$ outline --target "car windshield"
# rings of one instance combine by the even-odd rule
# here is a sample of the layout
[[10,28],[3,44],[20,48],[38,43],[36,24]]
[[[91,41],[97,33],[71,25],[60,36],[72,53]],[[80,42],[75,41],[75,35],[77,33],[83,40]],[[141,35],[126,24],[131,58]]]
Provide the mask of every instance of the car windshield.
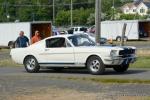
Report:
[[81,26],[80,31],[82,31],[86,32],[87,30],[87,28],[82,27]]
[[93,41],[86,35],[73,35],[75,36],[71,36],[67,38],[72,42],[73,45],[78,47],[79,46],[95,46],[96,45],[94,41]]

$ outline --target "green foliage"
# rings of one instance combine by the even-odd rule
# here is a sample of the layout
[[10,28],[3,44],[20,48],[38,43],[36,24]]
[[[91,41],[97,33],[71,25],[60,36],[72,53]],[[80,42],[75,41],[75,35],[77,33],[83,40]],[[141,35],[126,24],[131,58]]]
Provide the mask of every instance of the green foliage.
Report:
[[[9,22],[7,21],[14,22],[15,20],[26,21],[52,21],[53,17],[53,0],[0,0],[0,22]],[[72,0],[73,2],[73,24],[76,25],[86,25],[84,24],[90,25],[94,24],[95,20],[95,0]],[[114,19],[118,19],[118,16],[119,10],[117,9],[126,3],[130,2],[133,0],[102,0],[102,20],[110,20],[114,18]],[[71,0],[54,0],[55,2],[55,7],[56,25],[70,25],[70,8]],[[134,17],[135,16],[125,15],[121,15],[121,19],[133,19]],[[142,19],[147,17],[135,17],[138,19]],[[7,17],[9,14],[10,18]],[[114,1],[114,5],[113,6],[113,1]]]
[[[81,8],[78,10],[79,9],[73,10],[73,24],[76,25],[85,25],[87,22],[87,20],[90,15],[90,14],[94,12],[94,9],[85,9]],[[60,26],[63,25],[63,26],[66,25],[70,25],[70,21],[71,19],[70,15],[70,11],[65,11],[63,10],[59,12],[58,13],[56,17],[56,24]]]
[[131,67],[136,68],[149,68],[150,66],[149,67],[150,63],[150,57],[149,56],[147,57],[141,56],[143,57],[138,57],[137,61],[131,65]]
[[69,24],[70,22],[70,11],[66,11],[62,10],[63,11],[59,11],[56,18],[56,24],[59,25],[63,25],[64,26]]
[[148,17],[146,16],[142,16],[135,14],[122,14],[120,17],[120,19],[132,20],[139,19],[146,19]]
[[91,13],[87,20],[87,24],[90,25],[94,25],[95,23],[95,13]]
[[85,9],[81,8],[78,10],[74,10],[73,15],[73,23],[76,25],[85,25],[87,22],[87,20],[90,15],[90,14],[94,12],[94,9]]

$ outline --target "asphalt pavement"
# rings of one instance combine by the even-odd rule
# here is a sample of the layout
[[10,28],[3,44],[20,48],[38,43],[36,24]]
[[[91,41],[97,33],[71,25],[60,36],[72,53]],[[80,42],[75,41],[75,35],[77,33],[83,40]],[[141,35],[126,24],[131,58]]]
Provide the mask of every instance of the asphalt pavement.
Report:
[[[5,97],[17,94],[22,94],[26,95],[32,93],[29,91],[43,87],[49,88],[52,87],[56,87],[62,89],[70,89],[75,90],[81,92],[105,94],[104,96],[108,98],[108,97],[111,98],[115,96],[150,96],[150,84],[113,84],[97,83],[89,81],[79,80],[81,81],[75,80],[68,80],[67,77],[72,77],[76,78],[87,77],[106,78],[112,78],[131,79],[145,79],[149,80],[150,79],[149,74],[150,76],[150,70],[144,69],[146,70],[132,69],[131,69],[127,72],[123,74],[117,74],[113,71],[111,70],[105,71],[107,72],[103,75],[91,75],[86,71],[76,70],[78,71],[72,70],[66,70],[59,73],[51,70],[42,70],[38,73],[28,73],[23,69],[25,68],[17,67],[14,68],[10,67],[2,67],[4,68],[0,68],[0,89],[1,93],[0,94],[0,98],[1,100],[5,100]],[[55,77],[60,77],[58,78],[53,78]],[[110,99],[108,100],[113,100],[111,99]]]
[[[8,95],[10,97],[17,94],[20,95],[27,95],[33,93],[32,90],[34,90],[45,91],[45,88],[58,88],[63,90],[68,89],[76,90],[76,91],[89,93],[93,93],[104,94],[102,98],[106,98],[104,99],[97,99],[100,100],[117,100],[115,99],[111,99],[117,96],[150,96],[150,84],[112,84],[98,83],[89,81],[81,80],[69,80],[69,78],[84,78],[113,79],[121,79],[150,80],[150,69],[129,68],[128,72],[122,73],[116,73],[114,70],[110,69],[106,69],[106,72],[102,75],[91,75],[87,70],[75,69],[66,69],[60,72],[56,72],[52,70],[48,69],[43,69],[38,73],[27,73],[24,68],[23,66],[18,67],[10,66],[0,66],[0,100],[7,100]],[[4,51],[6,52],[0,52],[0,60],[6,59],[10,58],[9,54],[9,50]],[[40,90],[38,90],[42,88],[44,88],[44,89]]]
[[111,79],[109,78],[114,79],[124,79],[141,80],[150,80],[150,69],[131,68],[129,68],[127,72],[123,73],[118,73],[111,69],[106,69],[105,73],[102,75],[91,75],[88,71],[88,70],[84,69],[86,70],[78,69],[67,69],[63,70],[60,72],[56,72],[52,70],[48,69],[41,69],[39,73],[27,73],[24,68],[23,66],[19,67],[1,67],[0,70],[0,76],[23,76],[21,75],[26,76],[37,76],[35,77],[41,76],[58,77],[62,77],[63,79],[63,77],[67,78],[71,77],[78,78],[103,78],[108,79],[106,78]]

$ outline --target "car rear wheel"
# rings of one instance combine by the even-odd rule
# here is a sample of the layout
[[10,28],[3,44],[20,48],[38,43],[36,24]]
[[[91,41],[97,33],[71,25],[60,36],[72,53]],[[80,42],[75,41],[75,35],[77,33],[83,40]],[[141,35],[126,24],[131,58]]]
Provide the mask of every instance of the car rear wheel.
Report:
[[117,72],[123,72],[127,71],[128,67],[129,69],[129,64],[121,64],[123,65],[119,65],[112,68]]
[[93,56],[89,58],[87,62],[87,67],[91,74],[98,75],[99,74],[103,74],[105,70],[105,67],[101,59],[97,56]]
[[25,58],[24,64],[26,71],[30,73],[34,73],[39,72],[40,67],[35,57],[31,56],[29,56]]

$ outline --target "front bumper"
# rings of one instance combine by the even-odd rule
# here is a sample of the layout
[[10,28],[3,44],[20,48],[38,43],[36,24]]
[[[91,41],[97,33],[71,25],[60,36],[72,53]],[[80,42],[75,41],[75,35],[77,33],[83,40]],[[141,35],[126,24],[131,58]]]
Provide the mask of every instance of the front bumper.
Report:
[[116,57],[109,57],[104,59],[104,64],[107,65],[118,65],[125,64],[134,63],[136,61],[137,57],[135,56],[125,57],[123,58],[118,56]]

